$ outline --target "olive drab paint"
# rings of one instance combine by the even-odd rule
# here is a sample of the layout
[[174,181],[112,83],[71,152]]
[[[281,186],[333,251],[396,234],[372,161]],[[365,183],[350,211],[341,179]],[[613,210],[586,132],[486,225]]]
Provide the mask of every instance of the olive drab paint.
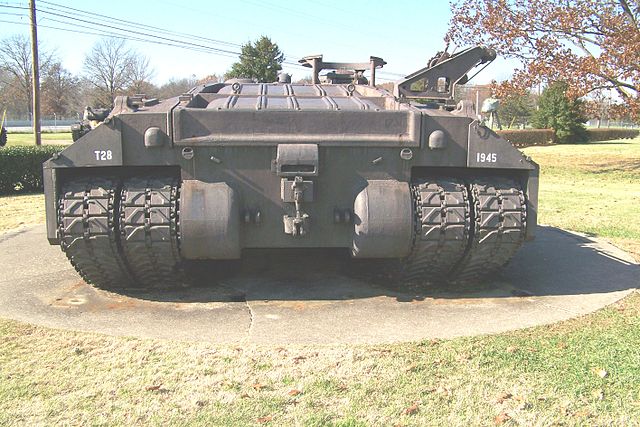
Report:
[[533,238],[537,220],[538,166],[481,122],[472,103],[454,103],[456,86],[467,81],[469,70],[492,61],[496,55],[491,49],[475,47],[454,54],[440,53],[426,67],[397,82],[393,94],[375,86],[375,71],[387,63],[377,56],[364,63],[325,63],[321,56],[303,58],[300,63],[313,69],[313,84],[291,83],[288,77],[273,83],[258,83],[242,80],[201,85],[184,94],[164,101],[141,96],[116,98],[110,114],[68,148],[44,164],[47,233],[50,243],[60,245],[84,279],[100,287],[171,286],[182,281],[185,259],[238,259],[246,248],[345,248],[358,258],[394,258],[401,261],[407,279],[469,281],[502,267],[526,239]]

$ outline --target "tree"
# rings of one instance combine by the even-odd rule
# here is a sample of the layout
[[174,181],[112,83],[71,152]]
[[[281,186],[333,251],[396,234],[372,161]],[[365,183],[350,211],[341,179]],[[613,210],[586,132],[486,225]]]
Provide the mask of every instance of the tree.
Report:
[[248,78],[255,79],[259,82],[272,82],[276,81],[278,73],[282,68],[281,64],[284,60],[284,54],[280,51],[279,47],[266,36],[263,36],[253,43],[249,42],[241,46],[240,61],[233,64],[231,70],[226,74],[225,78]]
[[69,116],[73,110],[73,106],[80,93],[80,83],[79,78],[75,77],[58,62],[52,65],[43,77],[42,88],[42,112],[46,115]]
[[158,88],[157,94],[160,99],[167,99],[173,97],[178,96],[188,91],[197,85],[198,81],[193,74],[190,78],[172,79]]
[[579,97],[598,89],[608,88],[614,90],[636,114],[640,114],[640,26],[640,0],[491,0],[454,0],[452,18],[446,40],[458,45],[481,44],[495,48],[500,54],[519,60],[522,66],[515,71],[511,84],[523,90],[554,80],[561,80],[567,83],[567,89],[571,97]]
[[511,94],[501,97],[498,112],[502,122],[510,128],[516,125],[525,127],[535,110],[535,103],[531,93],[511,93]]
[[200,85],[210,83],[216,83],[224,81],[225,80],[215,73],[213,73],[201,78],[196,81],[196,85]]
[[609,122],[611,118],[611,108],[613,101],[610,95],[604,91],[598,90],[590,94],[588,98],[583,100],[583,109],[585,116],[589,119],[597,119],[597,127],[600,128],[603,120]]
[[27,104],[21,105],[16,105],[16,99],[21,98],[20,94],[16,90],[16,86],[12,85],[16,78],[3,68],[0,68],[0,112],[7,110],[12,112],[15,115],[19,115],[27,112]]
[[[32,111],[32,69],[31,46],[30,39],[23,35],[14,35],[3,40],[0,44],[0,68],[11,78],[4,83],[13,90],[19,98],[18,102],[24,105],[30,114]],[[39,66],[41,75],[45,75],[52,64],[56,60],[54,54],[39,47]]]
[[111,107],[115,96],[126,93],[134,84],[141,88],[141,83],[152,74],[149,64],[145,57],[128,48],[124,40],[113,38],[104,38],[96,43],[84,60],[85,77],[94,87],[93,106],[106,107]]
[[134,53],[130,59],[129,70],[129,83],[127,88],[127,92],[129,95],[142,94],[149,94],[156,91],[156,89],[150,80],[153,75],[153,71],[150,65],[150,61],[147,57],[135,54]]
[[532,120],[532,125],[537,128],[549,128],[554,130],[557,142],[561,143],[578,142],[585,140],[586,134],[586,130],[583,124],[586,120],[582,114],[582,102],[575,98],[571,99],[567,95],[568,86],[566,82],[554,82],[543,91],[540,97],[538,105],[538,109],[534,114]]

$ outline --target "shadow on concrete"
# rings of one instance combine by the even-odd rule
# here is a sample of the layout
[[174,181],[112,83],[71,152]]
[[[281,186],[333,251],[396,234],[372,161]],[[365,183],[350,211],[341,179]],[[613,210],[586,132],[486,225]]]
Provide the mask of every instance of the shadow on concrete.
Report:
[[596,242],[588,238],[551,227],[541,226],[535,241],[527,243],[501,273],[473,285],[427,284],[403,284],[396,273],[397,266],[392,262],[381,260],[351,260],[346,250],[317,249],[313,250],[247,251],[242,261],[193,263],[187,266],[194,283],[191,287],[178,290],[126,292],[127,296],[149,301],[187,303],[265,301],[349,300],[382,296],[392,297],[401,302],[419,301],[431,298],[464,299],[593,294],[626,290],[640,286],[640,267],[631,260],[628,255],[609,245]]

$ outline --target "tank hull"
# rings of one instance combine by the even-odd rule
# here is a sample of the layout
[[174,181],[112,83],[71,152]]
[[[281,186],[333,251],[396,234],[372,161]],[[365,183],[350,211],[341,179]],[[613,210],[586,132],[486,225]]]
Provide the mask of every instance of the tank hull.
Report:
[[407,277],[418,280],[470,280],[505,264],[525,239],[534,238],[536,222],[538,166],[506,141],[460,110],[432,109],[400,102],[388,93],[368,86],[338,85],[244,84],[206,84],[181,97],[160,101],[132,103],[129,98],[116,99],[116,107],[106,121],[44,165],[48,240],[61,246],[86,280],[102,286],[168,284],[178,281],[183,260],[238,259],[247,248],[346,248],[357,258],[392,258],[401,260]]

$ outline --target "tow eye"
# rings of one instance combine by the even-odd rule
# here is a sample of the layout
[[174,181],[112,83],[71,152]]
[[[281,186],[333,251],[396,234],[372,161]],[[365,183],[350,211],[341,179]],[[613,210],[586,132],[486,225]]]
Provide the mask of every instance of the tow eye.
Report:
[[302,203],[306,201],[308,202],[313,201],[313,182],[303,180],[302,176],[296,176],[293,180],[285,179],[281,179],[281,195],[283,202],[295,203],[295,216],[283,215],[284,230],[285,234],[289,234],[293,236],[303,236],[309,232],[309,223],[310,218],[308,214],[303,211]]

